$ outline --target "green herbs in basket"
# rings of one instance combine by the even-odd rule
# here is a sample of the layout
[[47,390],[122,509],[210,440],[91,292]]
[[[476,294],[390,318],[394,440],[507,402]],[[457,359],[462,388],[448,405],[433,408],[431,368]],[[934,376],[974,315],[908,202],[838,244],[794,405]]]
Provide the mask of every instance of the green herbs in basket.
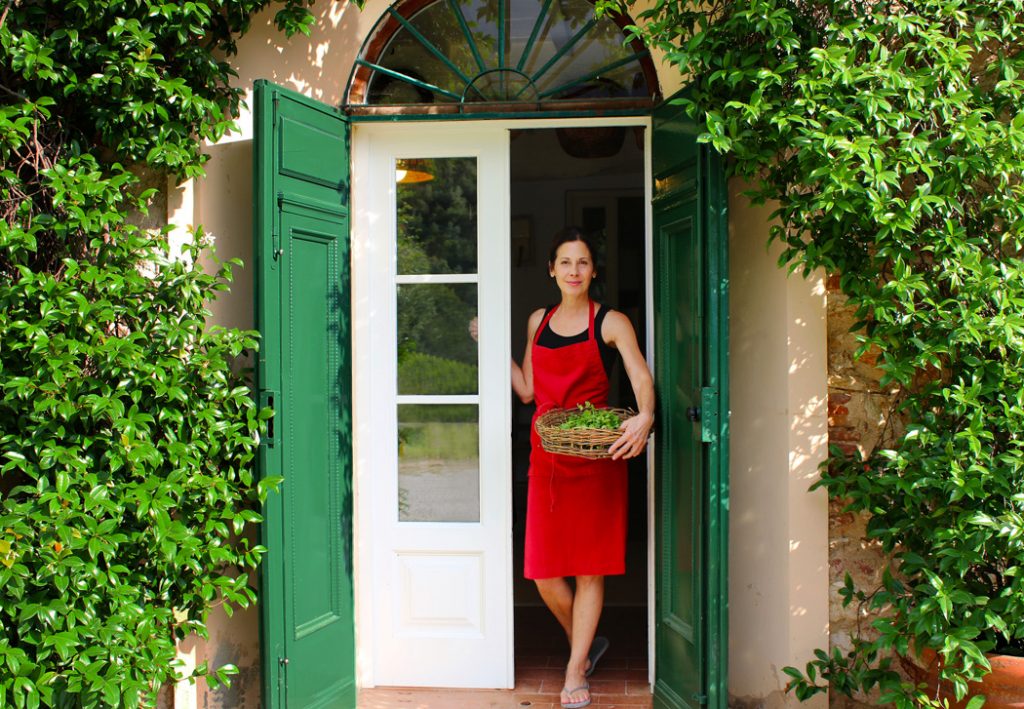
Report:
[[572,414],[558,427],[563,430],[584,429],[598,429],[617,430],[623,421],[617,414],[610,410],[604,409],[598,409],[588,400],[586,403],[577,405],[578,412]]
[[632,410],[626,409],[598,408],[588,402],[573,409],[554,409],[537,417],[534,425],[544,450],[551,453],[595,459],[612,457],[608,448],[617,441],[622,433],[619,429],[621,422],[636,414]]

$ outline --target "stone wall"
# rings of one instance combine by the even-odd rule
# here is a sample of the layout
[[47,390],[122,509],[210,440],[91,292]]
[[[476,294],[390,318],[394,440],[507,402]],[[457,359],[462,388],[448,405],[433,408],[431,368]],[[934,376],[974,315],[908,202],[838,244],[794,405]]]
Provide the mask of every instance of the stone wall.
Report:
[[[880,445],[890,445],[898,428],[898,422],[892,414],[894,395],[880,385],[881,372],[874,366],[878,356],[870,351],[858,360],[854,357],[859,344],[851,329],[857,318],[839,288],[839,277],[833,274],[827,281],[828,343],[828,404],[829,444],[849,454],[859,451],[864,457]],[[858,588],[869,589],[879,585],[888,560],[877,544],[865,541],[867,515],[845,512],[843,501],[829,500],[829,556],[830,650],[838,647],[843,653],[851,649],[851,638],[857,631],[870,625],[870,618],[854,605],[844,607],[839,593],[848,572]],[[830,697],[831,707],[854,707],[875,704],[870,701],[854,701],[833,692]]]

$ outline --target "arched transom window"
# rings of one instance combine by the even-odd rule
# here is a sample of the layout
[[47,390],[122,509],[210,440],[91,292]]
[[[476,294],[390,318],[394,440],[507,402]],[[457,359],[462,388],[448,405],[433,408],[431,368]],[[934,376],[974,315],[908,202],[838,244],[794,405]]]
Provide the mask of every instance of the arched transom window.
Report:
[[596,16],[591,0],[409,0],[390,6],[363,46],[350,83],[348,108],[358,113],[389,112],[384,107],[405,107],[407,113],[447,113],[488,110],[520,111],[582,108],[649,108],[657,92],[657,82],[647,50],[637,41],[626,42],[622,28],[632,21],[623,16]]

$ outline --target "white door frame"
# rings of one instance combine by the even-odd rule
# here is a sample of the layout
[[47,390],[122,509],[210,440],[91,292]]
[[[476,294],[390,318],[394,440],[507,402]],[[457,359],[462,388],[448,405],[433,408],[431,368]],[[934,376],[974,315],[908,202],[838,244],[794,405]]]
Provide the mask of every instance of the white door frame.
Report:
[[[568,127],[644,126],[644,166],[646,302],[647,320],[645,350],[653,372],[653,242],[651,200],[651,120],[647,117],[609,117],[467,121],[404,121],[393,123],[356,123],[352,135],[352,334],[353,350],[354,584],[356,615],[356,669],[358,686],[368,688],[381,684],[374,657],[375,633],[383,631],[372,585],[376,560],[373,535],[368,533],[372,520],[395,509],[390,500],[382,500],[371,482],[381,470],[381,445],[375,439],[373,421],[381,419],[376,407],[395,405],[365,373],[380,365],[380,327],[373,328],[381,307],[393,307],[375,300],[381,264],[393,256],[393,250],[380,248],[385,241],[390,247],[395,232],[393,209],[382,210],[381,196],[370,186],[381,182],[370,171],[379,150],[394,150],[387,145],[401,144],[403,157],[454,156],[450,149],[433,151],[431,136],[442,142],[456,136],[467,145],[458,155],[474,155],[473,141],[496,141],[495,135],[501,133],[505,164],[500,212],[504,217],[501,223],[485,225],[490,238],[500,239],[508,259],[509,222],[508,130]],[[506,569],[490,570],[504,578],[506,611],[503,615],[508,646],[504,686],[514,685],[511,574],[520,572],[511,568],[511,442],[506,435],[495,447],[502,450],[509,469],[503,479],[509,481],[500,503],[504,506]],[[654,544],[653,455],[648,455],[648,605],[649,681],[654,682]],[[480,365],[488,358],[507,359],[512,325],[507,307],[500,321],[493,323],[503,330],[487,338],[481,323]],[[492,387],[506,404],[505,419],[510,432],[511,422],[511,385],[508,364],[503,364]],[[508,293],[510,269],[506,268],[501,284]],[[394,450],[382,452],[394,461]],[[481,479],[481,505],[486,487]],[[481,381],[481,398],[487,383]],[[419,154],[408,153],[415,146]]]

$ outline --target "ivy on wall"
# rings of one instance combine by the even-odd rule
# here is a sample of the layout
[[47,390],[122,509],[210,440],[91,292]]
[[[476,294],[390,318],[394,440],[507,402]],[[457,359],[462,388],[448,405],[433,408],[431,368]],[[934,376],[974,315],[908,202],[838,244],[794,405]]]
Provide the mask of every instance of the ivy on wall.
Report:
[[823,649],[804,669],[787,668],[793,690],[803,699],[830,688],[848,694],[880,688],[880,700],[903,707],[936,699],[895,671],[893,657],[937,650],[958,697],[989,667],[985,652],[1024,653],[1024,270],[1021,255],[1024,232],[1024,57],[1024,3],[1019,0],[659,0],[641,6],[633,33],[661,51],[693,84],[684,103],[705,122],[703,139],[730,157],[731,172],[749,181],[753,200],[777,204],[772,238],[785,246],[782,264],[806,274],[815,268],[841,274],[841,289],[858,312],[859,354],[876,353],[884,384],[896,394],[902,431],[894,442],[863,458],[834,449],[819,483],[851,510],[871,513],[868,534],[894,556],[880,588],[856,589],[848,578],[843,600],[869,608],[874,619],[848,651]]
[[[258,346],[255,333],[209,326],[207,304],[230,285],[232,263],[220,263],[204,249],[201,231],[182,256],[168,253],[167,228],[141,229],[154,190],[143,188],[140,174],[161,185],[169,174],[183,178],[202,175],[202,141],[219,139],[229,128],[242,94],[230,84],[233,43],[267,1],[143,2],[139,0],[9,0],[0,6],[0,707],[152,706],[160,686],[176,680],[175,642],[192,633],[205,636],[208,613],[216,603],[228,611],[254,601],[252,572],[264,551],[244,534],[273,482],[253,479],[257,434],[269,411],[258,411],[241,361]],[[275,19],[285,34],[308,30],[312,19],[305,0],[281,0]],[[216,684],[233,672],[231,665],[196,670]]]

